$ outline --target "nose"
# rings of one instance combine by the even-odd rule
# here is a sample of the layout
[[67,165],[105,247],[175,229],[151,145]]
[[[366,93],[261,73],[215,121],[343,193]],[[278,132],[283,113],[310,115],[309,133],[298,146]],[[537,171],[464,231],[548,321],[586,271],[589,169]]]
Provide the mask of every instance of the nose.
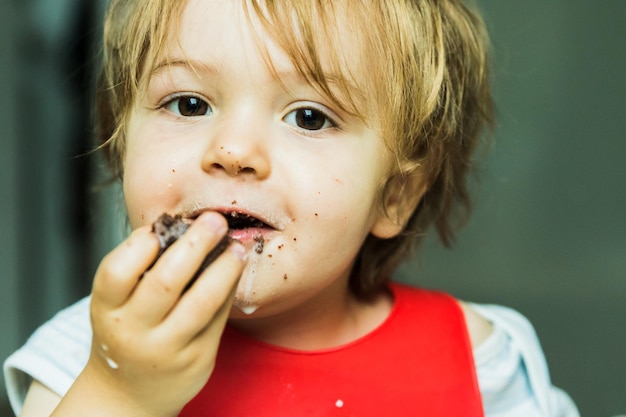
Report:
[[243,176],[253,176],[260,180],[269,176],[271,168],[267,137],[265,137],[268,133],[256,123],[235,118],[217,124],[202,158],[202,169],[209,173],[223,172],[232,177]]

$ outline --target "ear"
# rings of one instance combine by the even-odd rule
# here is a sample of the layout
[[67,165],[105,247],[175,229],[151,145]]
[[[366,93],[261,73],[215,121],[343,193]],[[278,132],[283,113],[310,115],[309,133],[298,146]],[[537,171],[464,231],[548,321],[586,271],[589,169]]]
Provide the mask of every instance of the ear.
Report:
[[380,213],[372,226],[371,233],[375,236],[381,239],[388,239],[397,236],[404,228],[407,222],[419,203],[427,189],[426,183],[423,179],[420,169],[413,169],[410,173],[403,172],[396,174],[388,180],[387,191],[383,196],[384,200],[382,203],[386,210]]

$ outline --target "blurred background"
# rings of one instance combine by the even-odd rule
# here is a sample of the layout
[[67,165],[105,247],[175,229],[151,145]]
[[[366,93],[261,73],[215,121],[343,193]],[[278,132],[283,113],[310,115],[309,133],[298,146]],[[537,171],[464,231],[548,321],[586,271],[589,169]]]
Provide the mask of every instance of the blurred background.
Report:
[[[498,123],[491,151],[480,166],[474,215],[451,250],[442,249],[434,238],[429,238],[416,260],[402,267],[396,279],[450,292],[465,300],[508,305],[524,313],[534,324],[545,351],[554,383],[571,394],[584,416],[610,416],[626,412],[626,88],[626,3],[622,0],[532,0],[526,1],[478,0],[490,27],[494,51],[494,87],[498,108]],[[100,186],[105,179],[98,156],[92,154],[92,95],[104,0],[0,0],[0,225],[0,360],[19,347],[34,329],[60,309],[88,294],[97,263],[124,235],[123,209],[117,188]],[[0,384],[0,416],[9,416],[3,379]]]

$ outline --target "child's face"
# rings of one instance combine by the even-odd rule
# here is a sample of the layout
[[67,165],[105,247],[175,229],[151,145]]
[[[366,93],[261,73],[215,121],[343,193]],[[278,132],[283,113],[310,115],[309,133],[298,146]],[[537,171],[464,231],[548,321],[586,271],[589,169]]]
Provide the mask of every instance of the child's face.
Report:
[[265,222],[265,226],[232,231],[232,235],[242,241],[249,250],[250,258],[238,288],[235,304],[245,311],[261,307],[259,315],[286,311],[304,302],[325,300],[332,288],[345,288],[354,258],[368,234],[385,235],[389,233],[390,223],[379,211],[378,191],[387,171],[389,159],[382,139],[361,120],[343,112],[300,77],[287,57],[267,39],[270,56],[287,90],[273,76],[257,48],[240,5],[230,0],[191,0],[186,7],[177,40],[173,39],[139,95],[130,118],[125,161],[124,189],[129,217],[133,227],[152,223],[162,212],[179,213],[192,218],[203,210],[246,213]]

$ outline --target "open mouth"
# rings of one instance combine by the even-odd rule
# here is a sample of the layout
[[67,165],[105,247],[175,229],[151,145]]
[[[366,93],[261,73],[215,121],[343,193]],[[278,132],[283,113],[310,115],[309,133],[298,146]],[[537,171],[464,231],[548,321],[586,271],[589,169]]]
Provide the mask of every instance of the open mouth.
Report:
[[[263,252],[265,241],[267,237],[266,234],[277,228],[255,216],[241,211],[231,210],[219,210],[218,212],[223,215],[227,221],[229,230],[228,235],[230,239],[239,241],[245,245],[253,248],[255,252],[259,254]],[[191,222],[197,218],[204,210],[203,208],[192,213],[186,217],[187,221]]]
[[233,211],[234,212],[222,213],[226,219],[228,223],[229,229],[234,230],[239,230],[253,228],[270,228],[272,227],[261,220],[248,214],[243,213],[239,212]]
[[[263,252],[263,246],[266,240],[271,237],[273,231],[280,230],[278,228],[264,219],[240,210],[234,209],[212,209],[220,213],[227,221],[229,230],[228,235],[232,239],[239,241],[248,247],[253,247],[257,253]],[[205,208],[200,208],[184,216],[190,223],[205,211],[211,209]]]
[[234,239],[238,240],[242,242],[249,241],[254,250],[257,254],[261,254],[264,249],[265,239],[260,229],[273,229],[273,227],[261,220],[251,215],[244,213],[233,211],[232,212],[222,213],[228,222],[229,228],[229,236]]

